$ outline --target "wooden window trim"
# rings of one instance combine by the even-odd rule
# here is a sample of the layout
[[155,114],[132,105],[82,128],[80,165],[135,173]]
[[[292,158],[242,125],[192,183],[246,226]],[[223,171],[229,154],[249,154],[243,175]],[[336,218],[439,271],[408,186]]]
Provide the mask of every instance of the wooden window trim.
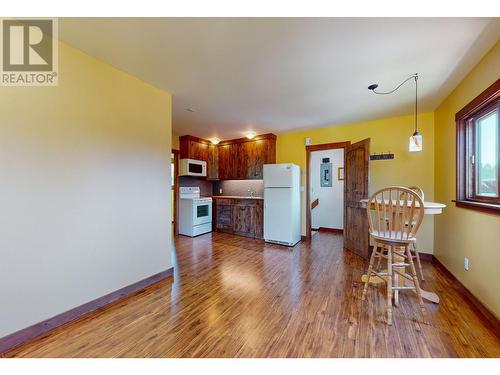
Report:
[[[471,166],[468,160],[469,157],[468,150],[476,146],[473,145],[475,135],[472,131],[471,121],[495,107],[500,101],[500,78],[490,86],[456,114],[456,139],[457,143],[456,166],[456,198],[455,202],[457,207],[466,208],[486,212],[500,214],[500,205],[497,198],[490,199],[486,197],[478,197],[475,193],[475,184],[475,168]],[[498,175],[500,178],[500,169]]]

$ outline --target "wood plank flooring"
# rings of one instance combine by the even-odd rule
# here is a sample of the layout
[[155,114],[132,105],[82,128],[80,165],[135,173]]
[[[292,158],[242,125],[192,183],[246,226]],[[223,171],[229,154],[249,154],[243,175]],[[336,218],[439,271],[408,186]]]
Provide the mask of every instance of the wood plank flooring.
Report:
[[59,329],[9,352],[7,357],[500,357],[500,341],[465,300],[450,287],[451,279],[431,263],[424,263],[425,289],[439,293],[441,305],[426,303],[430,325],[417,323],[418,310],[414,295],[411,291],[401,293],[399,307],[394,309],[394,322],[392,328],[385,324],[385,286],[370,287],[366,304],[361,301],[362,285],[359,281],[367,266],[364,260],[342,249],[342,236],[319,232],[309,243],[303,242],[291,249],[229,234],[213,233],[194,238],[175,237],[174,261],[176,268],[173,280],[163,281],[127,299]]

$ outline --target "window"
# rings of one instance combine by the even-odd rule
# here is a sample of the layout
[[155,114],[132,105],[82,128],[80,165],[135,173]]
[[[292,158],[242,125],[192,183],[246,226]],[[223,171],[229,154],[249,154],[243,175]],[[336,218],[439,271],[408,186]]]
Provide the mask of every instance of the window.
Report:
[[456,202],[457,206],[466,207],[500,213],[500,79],[493,84],[459,112],[456,114],[457,128],[457,197]]

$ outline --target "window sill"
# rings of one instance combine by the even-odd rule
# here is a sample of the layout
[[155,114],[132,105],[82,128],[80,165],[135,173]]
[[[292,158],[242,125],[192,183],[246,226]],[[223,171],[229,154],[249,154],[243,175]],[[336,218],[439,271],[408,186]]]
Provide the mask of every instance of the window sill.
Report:
[[453,202],[455,202],[456,207],[458,207],[465,208],[488,213],[500,215],[500,205],[486,203],[478,202],[463,200],[453,200]]

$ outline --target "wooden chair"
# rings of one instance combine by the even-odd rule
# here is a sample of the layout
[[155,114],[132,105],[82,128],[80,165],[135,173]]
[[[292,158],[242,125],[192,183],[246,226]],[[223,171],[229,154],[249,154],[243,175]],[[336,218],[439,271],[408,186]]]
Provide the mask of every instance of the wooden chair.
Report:
[[[417,265],[420,275],[421,281],[425,281],[423,270],[421,263],[419,254],[417,246],[417,242],[415,239],[415,241],[412,245],[411,249],[412,253],[412,257],[417,260]],[[424,201],[424,193],[422,189],[420,187],[416,186],[409,186],[407,188],[413,191],[419,195],[422,201]],[[378,258],[376,270],[380,270],[381,261],[382,257],[378,255]],[[388,249],[388,247],[384,247],[383,250],[382,255],[386,255],[386,253]]]
[[[369,282],[372,276],[379,277],[387,283],[387,324],[392,325],[392,301],[394,296],[397,305],[400,290],[412,290],[416,292],[423,320],[425,322],[425,309],[412,255],[410,248],[416,240],[415,236],[421,224],[424,214],[424,208],[423,201],[416,192],[407,188],[394,186],[382,189],[374,193],[369,200],[367,206],[367,211],[370,235],[374,240],[376,244],[371,256],[362,296],[362,300],[365,300]],[[387,258],[387,272],[374,271],[374,260],[378,257]],[[407,286],[401,283],[405,278],[413,282],[413,285]],[[410,266],[411,276],[404,271]],[[388,253],[383,252],[385,247]]]
[[[417,242],[415,239],[415,241],[412,245],[412,249],[410,249],[414,252],[412,254],[413,258],[417,260],[417,265],[419,270],[421,281],[425,281],[422,267],[418,250],[417,246]],[[423,202],[425,200],[424,197],[424,193],[422,189],[420,187],[416,186],[410,186],[407,188],[417,193]]]

